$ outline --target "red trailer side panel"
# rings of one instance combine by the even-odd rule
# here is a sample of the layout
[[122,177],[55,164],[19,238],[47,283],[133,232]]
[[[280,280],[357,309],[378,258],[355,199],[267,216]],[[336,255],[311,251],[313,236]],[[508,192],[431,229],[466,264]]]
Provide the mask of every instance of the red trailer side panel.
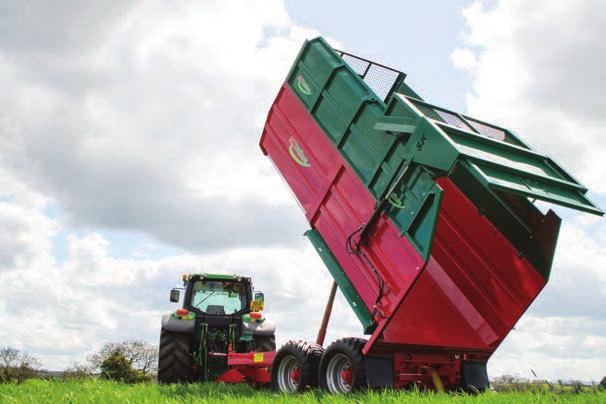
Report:
[[489,351],[493,352],[541,290],[546,282],[527,260],[519,256],[517,251],[478,210],[448,178],[441,178],[436,181],[443,188],[442,204],[437,225],[431,260],[384,330],[381,342],[411,345],[419,345]]
[[372,312],[379,292],[378,279],[372,268],[374,266],[385,283],[377,320],[389,317],[418,275],[423,265],[422,259],[409,242],[401,237],[395,225],[385,215],[377,222],[376,229],[363,250],[367,258],[347,253],[345,245],[348,237],[359,228],[371,215],[375,207],[374,198],[331,143],[327,137],[288,86],[283,85],[269,113],[261,140],[261,148],[271,159],[296,196],[313,228],[318,230],[345,272],[368,309]]

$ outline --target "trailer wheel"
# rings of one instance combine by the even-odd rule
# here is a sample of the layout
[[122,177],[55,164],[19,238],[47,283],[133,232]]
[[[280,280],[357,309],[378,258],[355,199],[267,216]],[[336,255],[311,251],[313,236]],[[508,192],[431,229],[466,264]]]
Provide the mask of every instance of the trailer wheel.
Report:
[[359,338],[344,338],[336,341],[329,345],[322,356],[319,369],[319,381],[322,389],[334,394],[340,394],[347,393],[367,387],[367,379],[364,364],[364,357],[361,350],[367,341]]
[[189,334],[169,331],[162,328],[160,339],[158,369],[158,373],[157,377],[158,383],[186,383],[193,381],[193,362],[190,353],[190,347],[191,337]]
[[318,368],[323,349],[320,345],[304,341],[289,341],[279,349],[272,363],[271,374],[271,379],[272,389],[282,392],[301,392],[307,389],[317,387],[318,373]]
[[255,351],[260,352],[272,352],[276,351],[276,346],[275,335],[271,335],[269,336],[255,336],[254,339]]

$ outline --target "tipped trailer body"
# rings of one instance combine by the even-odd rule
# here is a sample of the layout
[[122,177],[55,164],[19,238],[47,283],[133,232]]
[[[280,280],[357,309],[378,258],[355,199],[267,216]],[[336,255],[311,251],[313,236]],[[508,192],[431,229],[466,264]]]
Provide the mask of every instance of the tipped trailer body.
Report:
[[[561,219],[551,210],[544,214],[532,202],[540,200],[595,214],[604,214],[585,195],[588,190],[552,159],[532,149],[511,131],[425,102],[404,82],[405,74],[330,47],[322,38],[306,41],[269,112],[260,143],[263,153],[268,156],[294,193],[312,228],[306,233],[369,336],[369,340],[338,340],[316,359],[319,383],[331,392],[346,392],[361,386],[382,387],[404,387],[419,384],[429,387],[483,389],[488,386],[486,362],[548,281]],[[289,372],[295,378],[295,390],[301,388],[301,370]],[[273,367],[283,358],[278,351]],[[288,382],[276,387],[289,391]]]

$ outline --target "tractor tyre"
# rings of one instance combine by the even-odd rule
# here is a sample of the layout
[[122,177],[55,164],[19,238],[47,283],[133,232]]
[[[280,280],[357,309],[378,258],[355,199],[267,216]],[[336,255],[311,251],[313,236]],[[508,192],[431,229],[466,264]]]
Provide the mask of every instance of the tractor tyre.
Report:
[[157,379],[160,384],[177,383],[187,383],[193,381],[194,371],[192,356],[190,352],[191,334],[168,331],[163,328],[161,331],[159,351],[158,372]]
[[319,345],[314,343],[303,341],[289,341],[278,350],[273,361],[271,371],[271,384],[273,390],[281,392],[302,392],[317,387],[318,377],[318,368],[323,351],[323,348]]
[[275,335],[271,335],[269,336],[255,336],[254,340],[255,352],[276,352],[276,346]]
[[334,394],[340,394],[352,392],[367,387],[367,381],[362,350],[367,341],[360,338],[343,338],[334,342],[327,347],[322,356],[319,368],[319,381],[320,387],[324,390]]

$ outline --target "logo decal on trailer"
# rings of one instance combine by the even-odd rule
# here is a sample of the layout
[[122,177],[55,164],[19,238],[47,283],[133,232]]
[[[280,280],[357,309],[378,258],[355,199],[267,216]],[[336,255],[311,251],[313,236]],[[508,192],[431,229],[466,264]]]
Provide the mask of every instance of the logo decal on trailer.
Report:
[[302,75],[298,75],[296,79],[297,83],[297,87],[302,94],[307,95],[307,96],[312,95],[313,92],[310,86],[307,82]]
[[310,167],[309,161],[307,157],[298,143],[293,137],[289,137],[289,146],[288,150],[289,154],[294,161],[298,164],[304,167]]

